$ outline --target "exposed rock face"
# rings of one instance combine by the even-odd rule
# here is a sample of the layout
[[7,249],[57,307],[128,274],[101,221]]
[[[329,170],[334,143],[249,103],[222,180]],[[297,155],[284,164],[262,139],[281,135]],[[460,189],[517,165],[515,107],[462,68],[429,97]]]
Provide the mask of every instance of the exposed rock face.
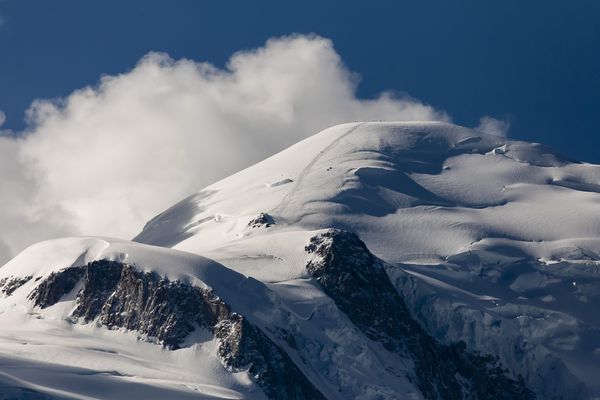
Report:
[[381,343],[388,350],[411,358],[415,364],[415,378],[417,385],[427,399],[531,399],[535,396],[525,385],[521,377],[515,377],[501,367],[495,357],[466,352],[464,342],[446,346],[435,341],[412,317],[403,300],[390,281],[381,261],[371,254],[365,245],[355,234],[339,230],[331,230],[312,238],[306,250],[317,255],[316,259],[308,263],[307,269],[336,304],[367,337]]
[[263,389],[269,398],[278,399],[326,399],[323,395],[317,390],[297,367],[285,352],[272,342],[261,330],[250,324],[247,320],[236,314],[234,318],[221,321],[215,328],[216,337],[220,339],[219,353],[225,366],[232,371],[248,370],[251,376],[262,382]]
[[198,327],[206,328],[215,335],[218,345],[217,351],[224,366],[234,372],[247,371],[270,399],[324,399],[324,397],[301,372],[287,355],[257,327],[248,322],[242,315],[236,313],[209,288],[202,288],[178,281],[171,281],[152,272],[143,272],[130,265],[112,261],[102,260],[93,262],[81,267],[72,267],[52,274],[38,285],[30,295],[35,304],[43,308],[51,306],[59,301],[62,296],[72,291],[80,281],[82,286],[77,295],[75,308],[70,316],[88,322],[95,321],[109,328],[124,328],[142,333],[148,339],[173,350],[181,347],[186,337]]
[[87,322],[97,319],[99,323],[110,328],[121,327],[139,332],[165,346],[174,349],[179,348],[189,333],[200,327],[211,329],[221,319],[227,318],[231,313],[230,308],[209,289],[204,289],[176,281],[172,282],[151,272],[142,272],[129,265],[107,261],[99,261],[88,265],[82,288],[77,299],[77,306],[73,312],[73,317],[81,317]]
[[269,227],[275,224],[275,222],[272,216],[266,213],[260,213],[257,217],[248,222],[248,227],[254,228],[265,227]]
[[34,305],[44,308],[54,305],[65,295],[72,291],[85,273],[85,267],[71,267],[58,272],[53,272],[39,284],[36,287],[29,295],[29,299],[34,301]]
[[9,296],[16,290],[26,283],[31,280],[32,276],[26,276],[22,277],[7,277],[0,280],[0,290],[4,295]]
[[[154,272],[144,272],[132,265],[114,261],[100,260],[83,266],[71,267],[52,273],[38,283],[29,296],[36,306],[44,308],[54,305],[70,292],[69,300],[75,298],[75,306],[69,317],[76,321],[97,323],[112,329],[126,329],[139,332],[144,339],[174,350],[183,346],[190,333],[197,329],[205,329],[214,335],[219,359],[225,368],[232,372],[247,372],[268,397],[274,399],[326,399],[309,380],[286,352],[266,334],[275,335],[295,349],[294,337],[280,328],[264,331],[233,310],[208,287],[170,280]],[[427,333],[414,318],[386,273],[384,262],[375,257],[355,234],[338,230],[330,230],[311,239],[306,251],[315,255],[306,268],[334,303],[366,337],[381,344],[386,350],[414,362],[414,372],[407,377],[419,388],[425,399],[479,399],[484,400],[533,399],[534,395],[526,386],[522,378],[502,368],[497,358],[467,351],[463,342],[445,346]],[[4,287],[18,287],[31,278],[25,277],[17,281],[0,282]]]

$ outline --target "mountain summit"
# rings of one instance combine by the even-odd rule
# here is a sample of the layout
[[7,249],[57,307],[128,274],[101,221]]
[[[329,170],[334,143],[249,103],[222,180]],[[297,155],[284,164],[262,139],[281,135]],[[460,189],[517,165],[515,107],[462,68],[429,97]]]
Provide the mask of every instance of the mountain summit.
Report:
[[541,145],[510,140],[446,123],[418,122],[368,122],[339,125],[325,130],[257,164],[197,192],[152,219],[132,241],[102,238],[68,238],[35,244],[0,269],[0,321],[5,327],[0,335],[0,386],[8,396],[31,398],[130,398],[133,393],[149,398],[395,399],[583,399],[600,397],[600,318],[595,310],[600,303],[600,166],[569,161]]

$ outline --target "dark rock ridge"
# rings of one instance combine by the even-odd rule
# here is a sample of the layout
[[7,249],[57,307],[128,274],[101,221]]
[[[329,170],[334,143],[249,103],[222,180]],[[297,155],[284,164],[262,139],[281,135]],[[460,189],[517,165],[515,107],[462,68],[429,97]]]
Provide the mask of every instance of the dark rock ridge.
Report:
[[81,266],[67,268],[51,274],[32,291],[29,297],[35,305],[44,308],[54,305],[65,295],[74,290],[77,285],[81,285],[76,297],[76,306],[71,315],[75,320],[94,321],[111,329],[124,328],[139,332],[147,339],[174,350],[183,346],[186,337],[198,327],[207,329],[214,334],[218,343],[218,353],[225,368],[232,372],[247,371],[270,399],[325,399],[293,362],[288,355],[257,327],[235,312],[209,288],[202,288],[178,281],[171,281],[153,272],[143,272],[130,265],[114,261],[100,260]]
[[30,280],[31,280],[32,276],[26,276],[22,277],[7,277],[0,279],[0,290],[4,295],[9,296],[13,294],[13,292],[19,288]]
[[44,308],[48,307],[55,304],[66,294],[70,293],[75,287],[83,275],[85,271],[84,267],[71,267],[58,272],[53,272],[45,279],[41,281],[29,295],[29,299],[34,301],[35,305]]
[[501,366],[496,357],[468,352],[463,342],[447,346],[441,344],[429,335],[413,318],[401,297],[388,278],[383,262],[370,253],[365,244],[353,233],[332,229],[311,239],[305,250],[318,256],[307,264],[307,268],[326,293],[360,330],[370,339],[381,343],[387,350],[412,359],[415,365],[414,380],[426,399],[475,399],[486,400],[533,399],[534,395],[526,386],[521,376],[515,376]]
[[215,328],[216,337],[220,339],[219,352],[222,361],[229,371],[235,371],[247,370],[256,381],[263,384],[263,389],[269,398],[278,399],[304,399],[325,400],[325,398],[295,365],[288,355],[275,344],[260,330],[238,314],[233,318],[221,321]]

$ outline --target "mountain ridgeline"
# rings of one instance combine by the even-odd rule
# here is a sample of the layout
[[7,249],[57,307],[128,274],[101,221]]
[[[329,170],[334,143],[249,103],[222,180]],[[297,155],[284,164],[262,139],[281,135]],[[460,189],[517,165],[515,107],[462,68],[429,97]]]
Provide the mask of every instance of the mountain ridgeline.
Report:
[[219,399],[329,399],[517,400],[525,399],[590,400],[600,398],[600,318],[596,310],[600,301],[600,166],[574,162],[541,145],[511,140],[444,123],[420,122],[371,122],[345,124],[329,128],[255,165],[195,193],[151,219],[133,241],[90,237],[58,239],[35,244],[0,269],[0,398]]

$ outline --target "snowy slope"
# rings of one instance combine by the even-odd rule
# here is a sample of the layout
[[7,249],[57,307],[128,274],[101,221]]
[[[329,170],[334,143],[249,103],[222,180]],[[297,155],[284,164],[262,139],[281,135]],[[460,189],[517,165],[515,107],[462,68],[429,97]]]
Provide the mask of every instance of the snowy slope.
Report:
[[600,166],[569,163],[538,145],[510,141],[445,123],[368,123],[341,125],[328,129],[256,165],[208,187],[180,203],[148,223],[136,241],[207,253],[242,239],[247,222],[262,211],[276,218],[278,228],[296,226],[305,229],[318,229],[335,226],[349,226],[363,237],[371,249],[388,261],[431,261],[466,250],[473,243],[485,238],[498,237],[522,241],[557,241],[576,238],[595,239],[600,229],[600,216],[596,216],[600,175]]
[[[112,239],[90,238],[67,238],[35,244],[0,269],[0,281],[4,278],[31,276],[29,280],[10,295],[0,299],[0,323],[3,327],[0,336],[0,383],[15,381],[33,390],[62,398],[104,398],[127,399],[139,396],[148,398],[265,398],[245,374],[228,374],[214,356],[214,341],[207,335],[192,346],[172,352],[155,345],[138,340],[133,332],[109,331],[93,324],[81,325],[72,323],[67,315],[74,307],[74,293],[65,297],[57,304],[43,310],[33,306],[27,297],[33,288],[52,273],[71,266],[82,265],[101,259],[125,261],[174,279],[193,281],[197,284],[208,282],[218,288],[235,288],[247,284],[246,278],[214,262],[194,255]],[[237,291],[229,290],[234,297]]]
[[[600,166],[572,162],[537,144],[513,141],[445,123],[350,123],[327,129],[251,167],[199,191],[151,220],[133,241],[101,238],[68,238],[36,244],[0,269],[0,374],[0,392],[35,398],[41,393],[60,398],[131,398],[133,392],[147,398],[278,398],[273,389],[297,388],[331,399],[457,398],[453,390],[488,393],[478,398],[530,398],[517,377],[540,398],[600,399],[600,318],[595,309],[600,302]],[[124,323],[139,302],[118,308],[137,293],[135,278],[151,286],[162,282],[177,295],[199,287],[206,298],[212,292],[234,312],[215,312],[220,322],[180,333],[169,323],[152,321],[185,341],[170,347],[145,332],[143,324]],[[265,348],[301,381],[277,381],[265,363],[261,373],[229,363],[231,357],[245,361]],[[234,329],[222,331],[237,315],[247,321],[256,347],[244,347]],[[486,360],[497,356],[507,375],[495,376]],[[110,283],[110,268],[119,270],[120,280]],[[74,279],[78,283],[55,295]],[[471,371],[485,371],[474,378]],[[222,344],[233,339],[233,347]]]
[[[395,267],[389,273],[412,303],[423,324],[442,341],[465,340],[474,349],[500,354],[502,361],[525,376],[543,397],[566,389],[577,399],[584,381],[588,391],[599,397],[600,357],[600,321],[595,310],[600,301],[599,261],[600,257],[600,166],[571,162],[541,145],[503,139],[446,123],[388,123],[372,122],[341,125],[325,130],[256,165],[201,190],[150,221],[135,240],[206,255],[238,271],[292,292],[300,290],[295,282],[305,274],[302,246],[314,230],[334,227],[356,232],[376,255]],[[247,224],[261,213],[268,213],[275,224],[257,230]],[[422,303],[428,303],[427,312],[418,313]],[[514,340],[520,343],[518,351],[512,349]],[[411,276],[409,290],[405,277]]]
[[[215,336],[201,327],[187,337],[181,348],[168,350],[158,346],[139,332],[123,329],[106,329],[100,318],[89,324],[75,314],[83,288],[81,281],[50,307],[36,306],[33,294],[56,274],[100,260],[108,260],[133,266],[141,271],[153,272],[166,279],[212,290],[237,312],[259,327],[279,346],[285,349],[306,376],[318,386],[320,392],[332,399],[376,395],[420,397],[415,386],[404,377],[411,370],[410,363],[405,357],[385,351],[375,343],[365,342],[365,337],[315,284],[305,279],[300,280],[287,290],[282,286],[273,291],[254,279],[246,277],[204,257],[168,249],[113,239],[91,238],[68,238],[39,243],[31,247],[0,269],[0,287],[14,289],[3,293],[0,299],[0,324],[5,327],[0,332],[0,389],[29,390],[61,398],[127,398],[141,393],[146,398],[265,398],[264,394],[247,371],[230,371],[222,365],[222,354],[217,351],[219,343]],[[25,281],[11,287],[15,279]]]

